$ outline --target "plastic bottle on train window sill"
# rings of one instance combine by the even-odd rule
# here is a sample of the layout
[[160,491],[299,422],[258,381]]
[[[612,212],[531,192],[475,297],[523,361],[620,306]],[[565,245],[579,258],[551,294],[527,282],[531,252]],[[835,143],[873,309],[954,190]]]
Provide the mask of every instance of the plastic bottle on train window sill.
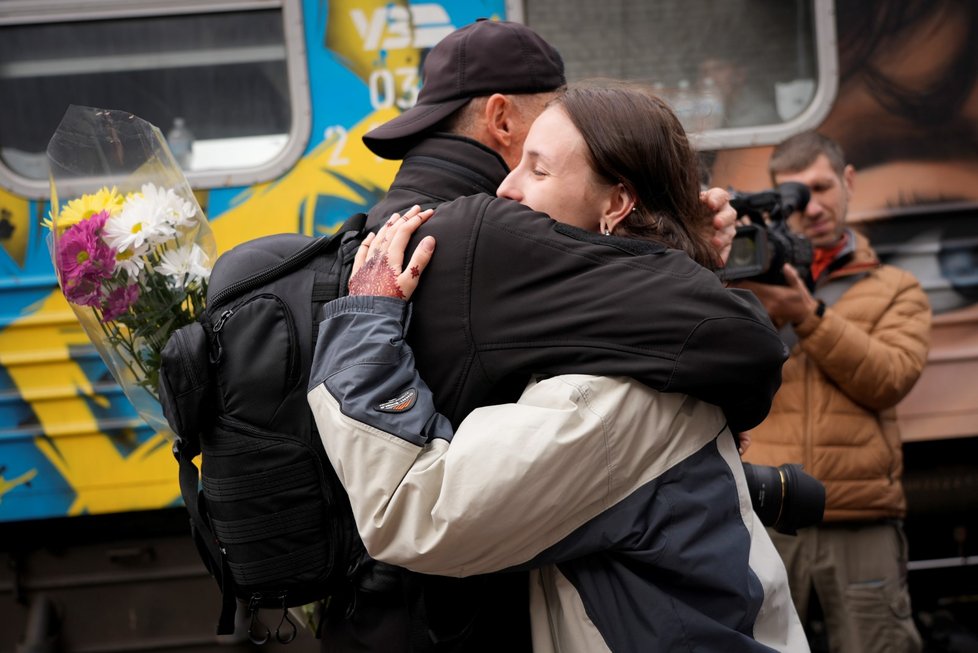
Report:
[[166,135],[166,141],[174,158],[181,168],[186,171],[191,169],[193,152],[193,141],[194,137],[192,132],[186,125],[184,117],[175,117],[171,128]]

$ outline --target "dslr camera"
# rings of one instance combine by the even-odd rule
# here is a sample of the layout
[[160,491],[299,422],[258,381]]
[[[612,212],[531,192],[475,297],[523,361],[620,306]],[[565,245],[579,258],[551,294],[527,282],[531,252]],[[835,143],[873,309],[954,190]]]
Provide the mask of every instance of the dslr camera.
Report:
[[803,471],[800,464],[785,464],[775,467],[743,463],[744,470],[753,508],[762,523],[783,534],[796,535],[796,529],[817,525],[823,520],[825,500],[825,488],[821,482]]
[[727,264],[721,272],[725,280],[748,280],[777,285],[787,285],[782,270],[784,264],[789,263],[799,270],[801,277],[810,285],[810,268],[813,258],[813,247],[806,237],[792,233],[787,227],[786,220],[793,212],[804,210],[810,198],[810,191],[806,185],[796,182],[786,182],[773,189],[752,193],[732,192],[730,202],[740,218],[746,217],[750,219],[750,224],[738,225]]

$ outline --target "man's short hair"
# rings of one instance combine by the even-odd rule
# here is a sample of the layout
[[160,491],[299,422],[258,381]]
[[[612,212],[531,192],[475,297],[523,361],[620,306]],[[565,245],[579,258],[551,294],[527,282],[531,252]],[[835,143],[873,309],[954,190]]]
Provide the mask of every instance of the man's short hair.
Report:
[[454,31],[433,47],[425,59],[422,76],[423,84],[415,106],[363,136],[363,142],[376,155],[390,159],[400,159],[415,144],[440,123],[474,98],[495,94],[532,94],[554,91],[566,85],[563,61],[556,49],[530,28],[519,22],[481,20]]
[[847,165],[842,147],[837,142],[826,136],[814,131],[806,131],[791,137],[776,146],[769,160],[769,173],[773,183],[776,176],[783,173],[794,173],[802,171],[814,163],[818,156],[825,154],[834,172],[841,178]]
[[[481,121],[489,96],[481,96],[472,99],[467,103],[432,128],[431,132],[444,132],[463,136],[474,137]],[[531,122],[555,96],[555,92],[544,92],[532,94],[516,94],[508,95],[515,114]]]

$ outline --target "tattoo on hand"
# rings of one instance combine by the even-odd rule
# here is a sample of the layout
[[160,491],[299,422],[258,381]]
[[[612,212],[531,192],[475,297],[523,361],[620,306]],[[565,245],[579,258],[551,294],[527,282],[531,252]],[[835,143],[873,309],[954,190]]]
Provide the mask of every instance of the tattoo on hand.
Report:
[[[362,295],[390,297],[404,299],[405,296],[397,281],[397,272],[390,266],[386,255],[372,256],[351,279],[349,283],[349,295]],[[412,268],[412,275],[416,270]]]

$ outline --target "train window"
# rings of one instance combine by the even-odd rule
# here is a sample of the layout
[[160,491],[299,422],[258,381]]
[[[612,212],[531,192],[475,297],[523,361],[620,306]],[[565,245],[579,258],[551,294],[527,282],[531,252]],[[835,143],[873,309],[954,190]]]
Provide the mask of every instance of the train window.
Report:
[[775,143],[796,132],[816,125],[827,113],[837,87],[837,72],[831,0],[725,0],[672,0],[652,3],[645,0],[529,0],[509,3],[512,17],[534,28],[557,47],[564,59],[569,82],[592,77],[609,77],[630,79],[649,84],[670,102],[701,150]]
[[301,156],[309,135],[308,84],[305,77],[300,21],[289,15],[300,11],[297,0],[255,1],[175,0],[169,4],[139,0],[111,0],[92,10],[92,4],[75,0],[32,0],[29,7],[0,19],[0,165],[0,184],[30,198],[48,196],[46,146],[69,104],[126,110],[160,127],[193,186],[237,185],[269,180],[279,174]]

